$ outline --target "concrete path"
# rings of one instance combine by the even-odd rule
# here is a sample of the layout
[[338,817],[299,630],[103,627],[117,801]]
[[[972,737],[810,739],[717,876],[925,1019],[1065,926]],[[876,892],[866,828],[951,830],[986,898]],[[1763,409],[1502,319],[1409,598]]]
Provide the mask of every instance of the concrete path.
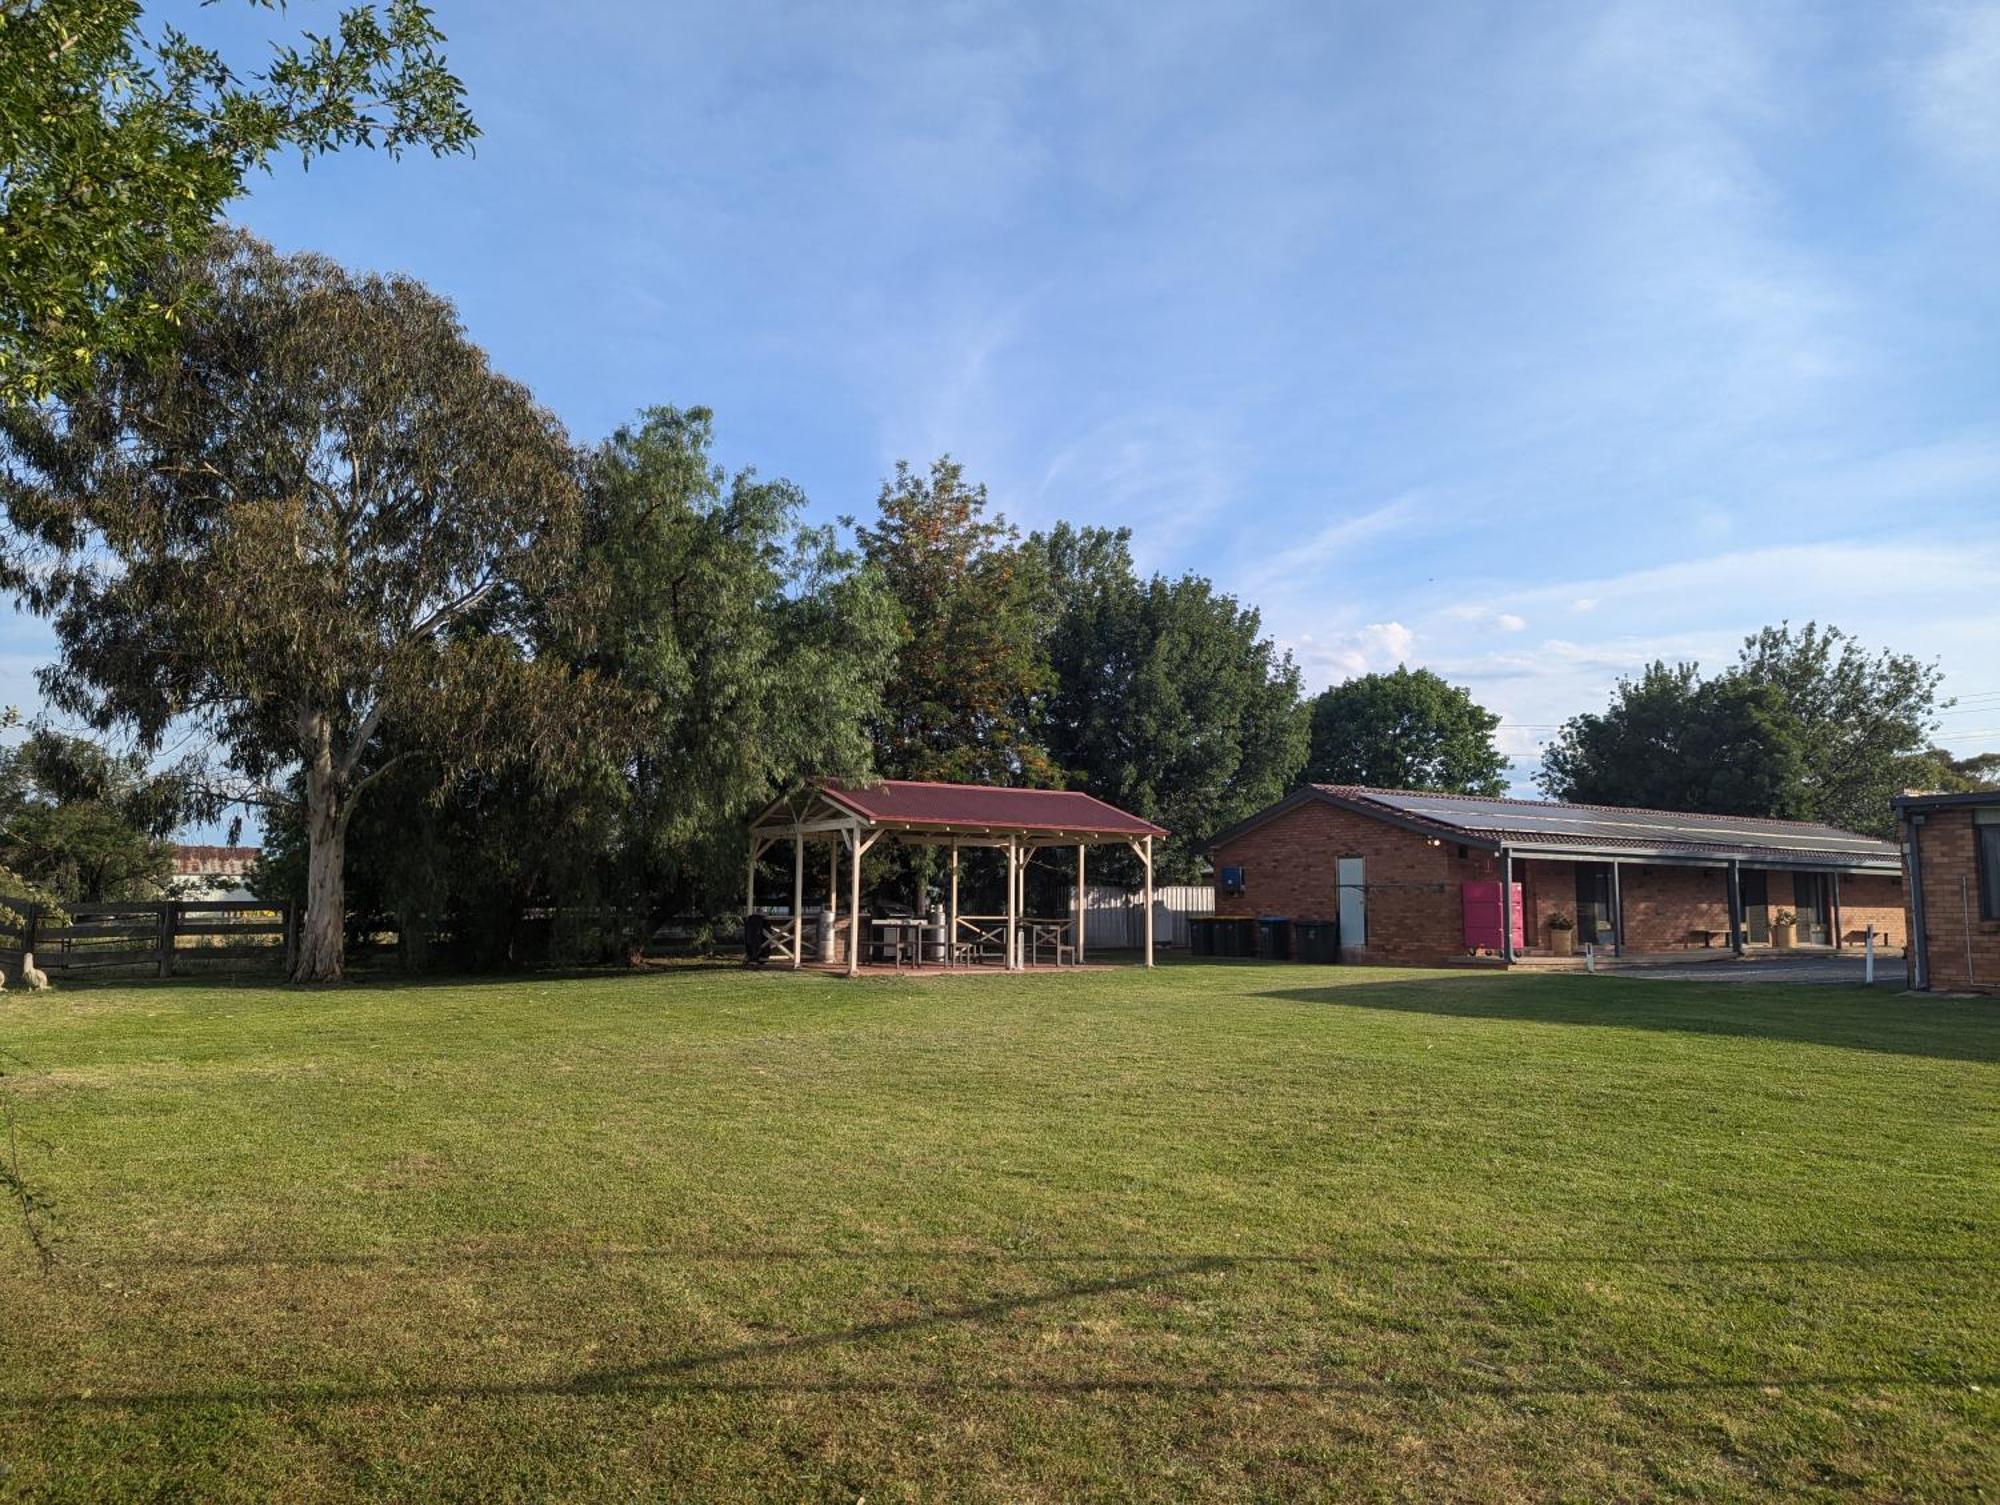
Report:
[[[1621,969],[1616,975],[1631,979],[1733,983],[1797,983],[1823,985],[1862,985],[1864,970],[1862,960],[1859,954],[1777,957],[1766,955],[1747,960],[1692,963],[1685,965],[1661,965]],[[1875,986],[1900,991],[1907,987],[1907,964],[1901,956],[1877,956]]]

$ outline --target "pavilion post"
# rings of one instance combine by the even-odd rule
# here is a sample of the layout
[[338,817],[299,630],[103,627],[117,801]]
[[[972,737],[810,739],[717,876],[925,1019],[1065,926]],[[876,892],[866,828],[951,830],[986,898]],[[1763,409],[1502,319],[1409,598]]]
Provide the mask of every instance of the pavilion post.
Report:
[[1144,966],[1151,969],[1155,963],[1154,870],[1153,857],[1153,838],[1149,835],[1144,838],[1142,858],[1144,872],[1143,885],[1144,915]]
[[1018,917],[1019,913],[1020,873],[1018,839],[1010,834],[1007,845],[1008,867],[1007,892],[1007,940],[1006,945],[1007,967],[1009,971],[1019,970]]
[[748,859],[746,873],[746,896],[744,910],[746,917],[756,909],[756,870],[758,859],[762,850],[762,843],[754,831],[749,838]]
[[959,846],[955,836],[951,841],[949,849],[949,859],[947,932],[945,962],[950,965],[955,954],[958,935],[959,895]]
[[803,945],[804,853],[804,833],[794,825],[794,874],[792,908],[792,968],[797,971],[802,965]]
[[1075,933],[1073,939],[1073,953],[1076,965],[1082,966],[1085,959],[1085,938],[1087,907],[1086,868],[1086,846],[1080,843],[1077,847],[1076,910]]
[[853,977],[859,974],[861,950],[864,940],[860,917],[862,844],[858,822],[848,833],[851,861],[849,922],[850,932],[848,954],[847,975]]
[[837,960],[836,952],[839,911],[838,897],[839,887],[839,861],[841,850],[841,839],[837,834],[829,846],[827,897],[822,926],[825,936],[821,948],[827,961]]

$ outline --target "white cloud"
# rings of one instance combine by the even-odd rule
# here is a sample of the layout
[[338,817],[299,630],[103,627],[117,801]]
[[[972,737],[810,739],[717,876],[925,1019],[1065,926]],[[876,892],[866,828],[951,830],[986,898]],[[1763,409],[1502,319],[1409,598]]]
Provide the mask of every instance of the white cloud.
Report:
[[1340,631],[1322,639],[1306,633],[1286,646],[1292,649],[1304,672],[1309,688],[1394,668],[1411,660],[1417,639],[1414,631],[1400,622],[1393,621]]
[[1936,9],[1936,41],[1934,49],[1910,78],[1912,105],[1920,131],[1946,158],[1993,185],[2000,185],[2000,5],[1973,0]]
[[1367,511],[1338,518],[1322,527],[1301,542],[1266,559],[1247,574],[1242,588],[1254,599],[1263,594],[1298,589],[1319,583],[1306,577],[1316,566],[1336,561],[1343,552],[1411,528],[1423,517],[1419,496],[1411,492]]
[[1516,613],[1497,610],[1490,606],[1474,603],[1460,603],[1445,608],[1442,614],[1450,620],[1472,624],[1490,625],[1501,631],[1511,633],[1524,630],[1528,624],[1525,618]]

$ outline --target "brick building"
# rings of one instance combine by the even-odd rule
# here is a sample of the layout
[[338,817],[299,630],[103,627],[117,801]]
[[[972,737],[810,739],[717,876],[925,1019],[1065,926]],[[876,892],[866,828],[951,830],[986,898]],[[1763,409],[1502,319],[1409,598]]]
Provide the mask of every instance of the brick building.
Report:
[[1977,794],[1903,796],[1894,801],[1902,836],[1911,938],[1911,983],[1917,989],[2000,994],[2000,792]]
[[[1722,945],[1742,951],[1771,944],[1780,913],[1794,914],[1798,945],[1831,949],[1860,945],[1872,926],[1878,947],[1896,947],[1907,937],[1899,853],[1894,843],[1813,823],[1318,785],[1304,787],[1218,836],[1209,846],[1217,872],[1217,913],[1338,922],[1342,957],[1355,961],[1433,964],[1482,953],[1503,961],[1552,952],[1552,918],[1572,920],[1574,942],[1621,952],[1659,952]],[[1501,924],[1503,890],[1512,924]]]

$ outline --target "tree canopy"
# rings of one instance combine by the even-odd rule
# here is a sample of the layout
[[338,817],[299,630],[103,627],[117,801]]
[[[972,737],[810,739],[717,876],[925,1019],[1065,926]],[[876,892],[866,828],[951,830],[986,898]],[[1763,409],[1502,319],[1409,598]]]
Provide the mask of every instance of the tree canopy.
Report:
[[[206,313],[185,331],[174,362],[105,357],[74,400],[6,414],[9,471],[1,493],[14,526],[47,556],[10,562],[16,592],[55,621],[61,656],[41,674],[48,700],[100,730],[125,725],[148,753],[177,725],[207,739],[236,799],[279,807],[298,799],[310,820],[313,869],[298,975],[311,980],[340,974],[341,846],[356,800],[398,762],[422,757],[440,777],[526,753],[559,778],[590,724],[589,679],[533,656],[516,624],[530,605],[547,612],[576,553],[583,510],[574,454],[557,422],[518,385],[494,373],[444,301],[408,278],[353,275],[319,256],[280,256],[246,236],[218,235],[201,261],[170,269],[162,285],[204,282]],[[366,766],[379,736],[396,741],[390,760]]]
[[1854,830],[1888,835],[1893,825],[1889,802],[1904,786],[1921,779],[1931,731],[1935,730],[1941,674],[1936,667],[1913,656],[1885,650],[1871,654],[1841,629],[1809,622],[1800,630],[1787,623],[1765,628],[1747,639],[1734,673],[1754,686],[1770,686],[1783,700],[1801,770],[1796,808],[1802,816]]
[[1915,658],[1891,652],[1869,653],[1840,629],[1809,623],[1801,630],[1784,623],[1748,637],[1736,663],[1719,675],[1704,679],[1695,664],[1653,664],[1638,681],[1621,680],[1608,711],[1572,717],[1545,754],[1538,782],[1546,792],[1561,799],[1816,820],[1857,831],[1887,835],[1892,827],[1890,798],[1934,767],[1926,751],[1938,707],[1939,671]]
[[1306,727],[1298,669],[1262,632],[1260,616],[1198,576],[1140,578],[1132,565],[1129,531],[1060,526],[1029,541],[1050,596],[1048,644],[1051,678],[1040,727],[1050,755],[1072,785],[1165,826],[1172,833],[1155,858],[1162,877],[1188,881],[1200,873],[1199,844],[1210,835],[1281,796],[1305,759]]
[[587,556],[604,578],[587,661],[594,670],[644,697],[653,708],[625,758],[610,861],[619,892],[640,897],[649,920],[717,888],[741,871],[741,823],[753,810],[811,775],[858,777],[873,766],[867,729],[877,716],[902,637],[896,604],[874,569],[862,570],[828,530],[801,525],[805,495],[788,482],[763,480],[747,469],[729,477],[710,458],[712,415],[705,409],[655,408],[599,448],[590,467]]
[[264,67],[247,73],[170,25],[145,35],[141,0],[24,0],[0,6],[0,404],[38,399],[91,375],[102,358],[169,348],[201,289],[188,284],[164,289],[149,275],[164,256],[197,256],[221,207],[241,193],[247,174],[287,148],[309,157],[347,146],[378,146],[393,154],[416,144],[440,153],[464,150],[477,135],[457,79],[447,70],[431,10],[417,0],[355,5],[341,12],[329,31],[275,44]]
[[877,519],[856,529],[861,549],[896,603],[900,616],[899,646],[871,729],[877,773],[890,777],[1022,785],[1051,784],[1058,775],[1033,726],[1038,699],[1050,686],[1043,643],[1042,584],[1014,529],[1001,517],[988,517],[986,488],[967,481],[959,464],[946,455],[921,474],[902,461],[880,490]]
[[1507,762],[1493,740],[1500,718],[1475,702],[1467,689],[1450,685],[1432,671],[1399,665],[1393,672],[1362,675],[1324,691],[1312,702],[1310,744],[1305,776],[1312,782],[1496,796],[1505,790]]
[[1536,783],[1550,797],[1577,802],[1738,815],[1790,817],[1802,815],[1804,766],[1798,750],[1797,730],[1781,693],[1732,674],[1704,680],[1695,664],[1655,661],[1637,679],[1621,678],[1606,711],[1571,717],[1545,752]]
[[63,901],[97,902],[149,898],[165,891],[172,876],[172,834],[187,813],[188,789],[181,770],[153,771],[138,752],[116,753],[94,741],[39,727],[17,746],[0,750],[0,864]]

